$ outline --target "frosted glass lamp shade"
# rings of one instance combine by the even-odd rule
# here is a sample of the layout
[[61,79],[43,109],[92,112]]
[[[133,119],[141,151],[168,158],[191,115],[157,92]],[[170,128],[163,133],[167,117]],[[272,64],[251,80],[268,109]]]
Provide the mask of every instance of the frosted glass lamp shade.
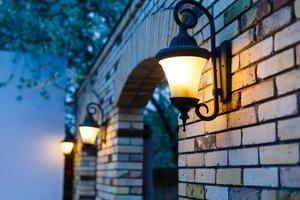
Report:
[[81,138],[83,143],[86,144],[90,144],[94,145],[99,132],[99,127],[85,126],[80,126],[79,129]]
[[205,58],[193,56],[177,56],[165,58],[159,61],[159,63],[162,67],[169,84],[170,89],[172,98],[177,97],[194,98],[198,98],[199,81],[204,67],[208,60]]
[[62,141],[60,144],[61,149],[62,153],[66,155],[70,155],[72,151],[74,146],[74,142],[68,141]]

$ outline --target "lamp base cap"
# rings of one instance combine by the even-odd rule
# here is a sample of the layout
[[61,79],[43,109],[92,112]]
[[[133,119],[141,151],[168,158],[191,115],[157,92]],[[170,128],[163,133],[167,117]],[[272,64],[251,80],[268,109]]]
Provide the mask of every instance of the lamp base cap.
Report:
[[183,124],[183,131],[185,131],[186,122],[189,118],[188,111],[193,108],[198,104],[199,100],[200,99],[188,97],[173,97],[171,98],[170,99],[171,103],[180,113],[180,117],[178,117],[182,120]]

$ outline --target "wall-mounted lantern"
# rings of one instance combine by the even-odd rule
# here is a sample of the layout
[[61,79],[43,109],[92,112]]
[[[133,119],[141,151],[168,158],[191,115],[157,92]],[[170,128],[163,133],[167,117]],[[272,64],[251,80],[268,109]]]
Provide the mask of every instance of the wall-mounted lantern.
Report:
[[[188,113],[190,109],[195,108],[196,115],[201,119],[207,121],[215,119],[219,112],[219,95],[223,103],[228,103],[231,99],[231,51],[229,43],[226,41],[221,44],[220,47],[216,48],[215,35],[215,28],[214,19],[207,9],[197,2],[192,0],[181,0],[176,5],[174,9],[174,19],[179,27],[179,34],[172,39],[169,47],[161,50],[155,55],[164,71],[170,87],[171,95],[170,100],[173,106],[177,108],[180,112],[180,118],[183,122],[184,132],[185,130],[186,120],[189,119]],[[203,103],[199,103],[198,93],[200,80],[203,68],[209,59],[211,59],[212,65],[213,80],[214,112],[209,116],[204,115],[199,111],[203,106],[208,114],[209,111],[208,106]],[[211,36],[211,51],[199,47],[194,37],[188,34],[188,29],[194,28],[198,22],[197,9],[206,15],[209,21]],[[184,21],[179,19],[179,13],[189,20]],[[185,5],[190,5],[195,7],[185,7]]]
[[66,135],[64,139],[64,140],[61,141],[60,145],[62,153],[67,156],[68,155],[70,155],[74,147],[75,142],[76,140],[74,136],[72,135],[68,129],[66,129]]
[[[102,105],[100,105],[96,103],[89,103],[87,107],[87,115],[85,118],[83,123],[79,125],[79,128],[80,134],[83,144],[94,145],[96,141],[98,135],[102,128],[105,130],[101,133],[101,142],[105,143],[106,137],[106,123],[104,120],[103,110],[101,106]],[[100,125],[95,121],[93,117],[97,112],[98,111],[99,111],[101,116],[101,123]]]

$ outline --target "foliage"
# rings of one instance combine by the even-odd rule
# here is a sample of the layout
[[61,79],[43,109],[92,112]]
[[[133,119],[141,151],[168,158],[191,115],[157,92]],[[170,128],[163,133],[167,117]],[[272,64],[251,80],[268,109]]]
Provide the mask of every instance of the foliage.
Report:
[[[153,168],[177,168],[177,134],[178,128],[177,119],[178,113],[170,103],[168,99],[170,94],[169,93],[168,86],[166,82],[162,82],[156,89],[154,93],[153,97],[157,103],[158,103],[159,107],[155,106],[151,100],[149,102],[146,107],[144,111],[144,118],[145,124],[149,126],[151,131],[151,135],[153,147]],[[163,116],[160,115],[158,109],[161,109],[163,112]]]
[[[88,0],[84,1],[78,0],[62,0],[58,1],[52,0],[0,0],[0,47],[4,50],[23,52],[29,52],[35,54],[53,54],[67,57],[69,61],[67,73],[68,80],[66,104],[68,105],[67,110],[67,123],[74,123],[73,109],[74,95],[81,82],[97,57],[103,45],[106,41],[112,28],[120,17],[129,0]],[[32,72],[32,77],[25,80],[24,77],[20,77],[20,86],[26,82],[27,87],[41,85],[36,78],[36,72],[42,70],[47,70],[52,67],[39,66],[41,67]],[[4,86],[7,82],[13,78],[13,74],[8,80],[0,82]],[[55,80],[60,75],[53,73],[51,78]],[[46,94],[47,92],[44,86],[42,93]],[[30,83],[27,83],[30,78]]]
[[39,92],[42,97],[46,99],[50,99],[50,95],[48,89],[52,87],[62,90],[64,90],[64,80],[61,74],[62,70],[61,67],[66,65],[65,59],[62,59],[56,56],[50,55],[36,55],[25,53],[21,53],[17,54],[13,53],[2,54],[5,60],[5,55],[11,55],[10,61],[14,63],[11,73],[8,75],[7,79],[0,82],[0,88],[5,87],[14,79],[15,79],[14,83],[18,83],[16,85],[20,92],[20,95],[16,96],[16,100],[21,101],[23,98],[22,92],[26,89],[33,89]]

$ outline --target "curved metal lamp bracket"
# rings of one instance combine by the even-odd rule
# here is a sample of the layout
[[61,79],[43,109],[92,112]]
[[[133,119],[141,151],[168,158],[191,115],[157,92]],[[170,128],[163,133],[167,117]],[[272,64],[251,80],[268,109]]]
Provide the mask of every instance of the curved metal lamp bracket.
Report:
[[[215,29],[214,18],[206,8],[199,3],[193,0],[182,0],[176,4],[173,14],[175,22],[177,23],[181,31],[186,31],[196,26],[198,22],[198,16],[195,10],[195,8],[200,10],[204,14],[206,15],[209,21],[210,28],[211,34],[211,56],[212,64],[213,82],[214,110],[212,114],[208,116],[201,113],[201,108],[205,108],[207,114],[209,113],[209,109],[206,103],[200,103],[196,105],[195,110],[196,115],[202,120],[210,121],[216,118],[219,112],[219,95],[221,98],[222,103],[226,103],[230,102],[231,98],[231,51],[229,42],[225,41],[216,49]],[[179,14],[187,14],[192,17],[192,21],[190,23],[184,22],[179,18]],[[194,8],[183,8],[185,4],[189,4],[194,6]],[[185,120],[184,122],[184,132],[185,130]]]
[[104,115],[104,111],[101,105],[93,102],[91,103],[89,103],[86,108],[87,112],[91,117],[97,113],[97,111],[99,111],[101,116],[101,121],[100,128],[104,128],[104,132],[105,133],[101,134],[101,141],[104,143],[106,143],[106,132],[107,120],[105,120]]

